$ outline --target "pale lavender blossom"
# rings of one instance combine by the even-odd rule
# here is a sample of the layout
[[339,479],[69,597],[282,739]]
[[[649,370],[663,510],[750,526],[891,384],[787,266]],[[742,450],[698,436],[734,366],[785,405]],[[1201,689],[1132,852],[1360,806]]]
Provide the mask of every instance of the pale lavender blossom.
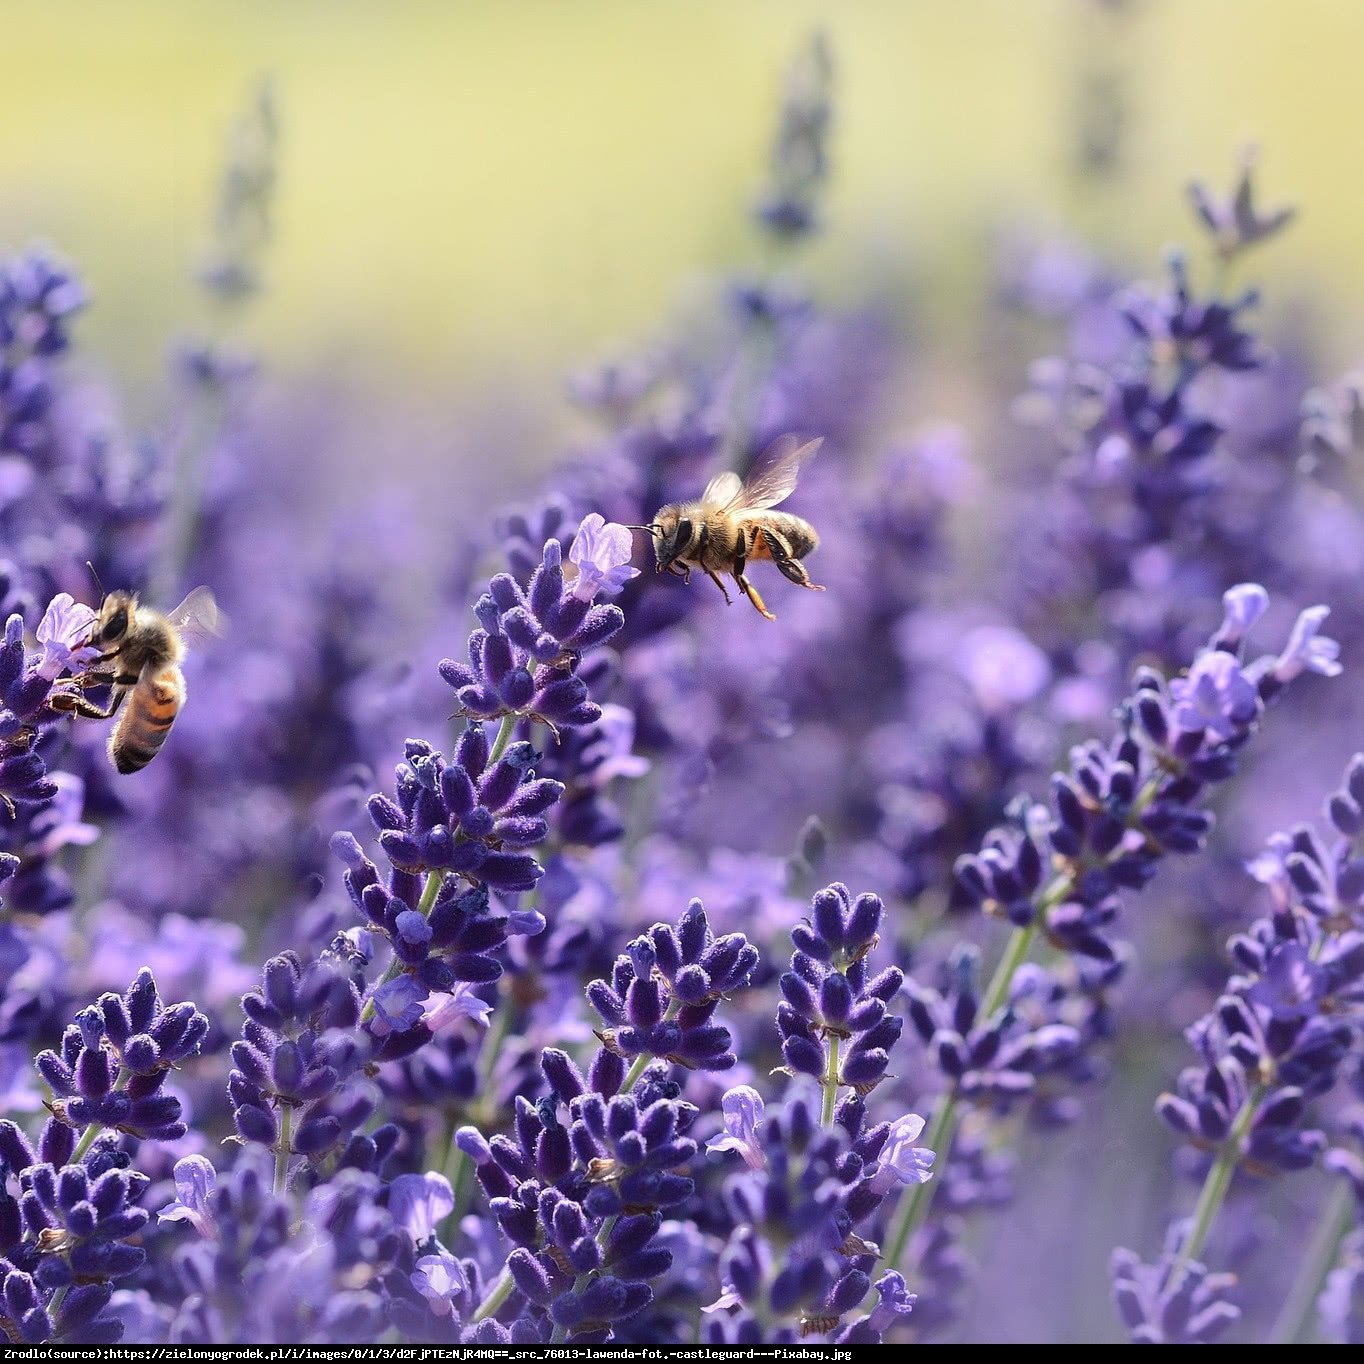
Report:
[[1190,732],[1206,731],[1219,739],[1231,739],[1257,711],[1258,695],[1255,685],[1246,675],[1237,659],[1231,653],[1210,649],[1199,656],[1186,677],[1173,679],[1168,686],[1174,702],[1174,720],[1184,730]]
[[725,1134],[709,1138],[705,1149],[716,1154],[732,1151],[740,1155],[752,1170],[763,1170],[766,1165],[766,1158],[758,1142],[758,1130],[763,1121],[765,1104],[757,1091],[746,1085],[740,1085],[729,1090],[723,1095],[722,1106]]
[[890,1130],[880,1156],[879,1168],[873,1177],[874,1186],[880,1191],[887,1191],[895,1185],[922,1184],[932,1178],[932,1167],[936,1158],[935,1152],[926,1148],[913,1146],[925,1127],[925,1118],[912,1113],[902,1116],[891,1123]]
[[874,1286],[878,1296],[878,1302],[869,1315],[866,1324],[871,1330],[883,1333],[894,1325],[899,1318],[910,1314],[917,1299],[917,1295],[909,1292],[904,1278],[899,1272],[892,1271],[883,1275]]
[[1316,606],[1300,612],[1284,651],[1274,665],[1273,677],[1281,683],[1289,682],[1304,672],[1311,671],[1327,677],[1338,676],[1343,671],[1339,659],[1340,646],[1337,641],[1317,633],[1330,613],[1327,606]]
[[1227,590],[1222,596],[1224,619],[1217,635],[1217,641],[1221,646],[1232,647],[1239,643],[1262,617],[1269,607],[1269,595],[1264,587],[1256,583],[1241,583]]
[[36,837],[32,846],[34,852],[43,857],[51,857],[63,846],[85,847],[96,842],[100,836],[99,826],[82,820],[85,802],[85,781],[67,772],[57,772],[52,777],[57,792],[35,822]]
[[176,1200],[158,1211],[158,1219],[162,1221],[188,1221],[203,1238],[216,1239],[218,1233],[210,1204],[216,1189],[217,1177],[215,1168],[204,1156],[188,1155],[177,1161],[173,1172],[177,1195]]
[[467,1280],[457,1260],[446,1251],[442,1250],[437,1253],[424,1256],[417,1260],[415,1272],[410,1275],[410,1283],[427,1300],[431,1310],[436,1316],[450,1316],[453,1312],[453,1295],[467,1290]]
[[77,670],[99,656],[99,650],[86,644],[97,615],[90,607],[75,601],[68,593],[61,593],[52,599],[36,629],[36,638],[44,653],[35,671],[50,682],[65,670]]
[[383,1037],[392,1032],[406,1032],[421,1020],[428,991],[406,973],[378,986],[371,996],[375,1011],[370,1027],[376,1036]]
[[406,1232],[416,1246],[420,1246],[435,1236],[437,1227],[454,1209],[454,1196],[449,1182],[443,1175],[433,1172],[421,1174],[403,1174],[394,1179],[389,1188],[389,1210],[398,1226]]
[[632,533],[624,526],[608,522],[595,511],[584,518],[569,550],[569,561],[579,570],[569,589],[572,596],[584,601],[590,601],[600,595],[614,596],[632,579],[639,575],[640,570],[630,565],[633,549]]
[[473,986],[465,982],[457,982],[450,992],[431,992],[423,1002],[421,1020],[434,1035],[456,1031],[464,1020],[471,1020],[481,1028],[488,1027],[492,1006],[478,994]]

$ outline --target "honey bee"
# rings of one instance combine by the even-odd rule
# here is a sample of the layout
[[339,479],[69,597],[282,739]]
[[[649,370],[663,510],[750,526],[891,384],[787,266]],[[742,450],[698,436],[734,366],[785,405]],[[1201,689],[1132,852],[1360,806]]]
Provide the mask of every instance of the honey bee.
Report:
[[729,572],[757,611],[768,620],[777,619],[744,574],[749,561],[769,558],[787,579],[814,592],[826,590],[811,580],[802,560],[817,548],[820,537],[808,521],[793,514],[771,510],[793,493],[801,466],[820,448],[822,438],[803,443],[788,435],[770,448],[743,482],[734,472],[724,472],[711,479],[698,500],[664,506],[649,525],[632,528],[650,531],[654,540],[657,572],[666,571],[689,581],[692,568],[700,568],[718,585],[728,604],[732,601],[719,573]]
[[142,770],[160,751],[187,696],[181,665],[189,641],[220,634],[225,622],[208,587],[196,587],[172,612],[164,613],[139,603],[137,595],[119,590],[106,594],[87,642],[102,653],[76,683],[79,688],[113,685],[108,708],[101,708],[77,690],[54,693],[50,705],[88,718],[107,719],[117,714],[126,702],[107,743],[110,760],[118,772],[126,774]]

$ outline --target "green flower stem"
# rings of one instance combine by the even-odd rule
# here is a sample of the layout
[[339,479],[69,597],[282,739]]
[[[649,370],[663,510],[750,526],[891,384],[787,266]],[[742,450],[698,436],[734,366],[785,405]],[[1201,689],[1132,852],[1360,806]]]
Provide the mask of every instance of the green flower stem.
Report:
[[283,1193],[285,1189],[291,1145],[292,1119],[292,1107],[286,1103],[282,1106],[280,1119],[279,1134],[275,1153],[274,1188],[276,1193]]
[[823,1096],[821,1120],[824,1126],[832,1126],[839,1085],[841,1040],[837,1035],[831,1035],[826,1073],[823,1083]]
[[1194,1210],[1190,1232],[1168,1275],[1167,1284],[1176,1284],[1189,1263],[1199,1257],[1225,1198],[1241,1156],[1241,1147],[1268,1089],[1267,1084],[1259,1083],[1251,1090],[1235,1120],[1233,1126],[1206,1177]]
[[[1007,999],[1013,976],[1028,955],[1037,933],[1036,923],[1024,928],[1015,928],[980,1005],[977,1016],[988,1019]],[[913,1233],[923,1224],[931,1207],[939,1182],[936,1178],[913,1186],[906,1198],[891,1238],[885,1262],[888,1268],[898,1267]],[[936,1152],[936,1163],[939,1170],[946,1163],[960,1122],[961,1110],[956,1093],[948,1090],[939,1098],[923,1140],[924,1147]],[[1043,903],[1059,903],[1064,894],[1059,886],[1048,892]],[[1066,878],[1065,891],[1069,890],[1070,880]]]
[[492,1288],[475,1310],[472,1320],[476,1323],[492,1317],[506,1302],[514,1290],[514,1282],[509,1270],[504,1268]]
[[[477,1120],[492,1121],[493,1107],[488,1100],[492,1079],[501,1045],[511,1028],[513,1011],[505,997],[498,1006],[482,1046],[479,1085],[479,1099],[469,1115]],[[468,1207],[473,1188],[475,1173],[473,1162],[458,1146],[455,1139],[459,1124],[453,1123],[451,1129],[448,1150],[443,1172],[451,1186],[454,1197],[454,1208],[441,1225],[447,1232],[452,1234]]]
[[1297,1278],[1276,1319],[1268,1339],[1269,1344],[1307,1343],[1312,1315],[1328,1274],[1336,1264],[1342,1240],[1355,1224],[1358,1212],[1353,1186],[1348,1180],[1340,1179],[1327,1203]]
[[[986,1019],[1007,1001],[1014,974],[1027,958],[1047,911],[1066,900],[1074,891],[1081,872],[1079,868],[1056,875],[1040,895],[1032,924],[1015,928],[980,1003],[976,1016]],[[910,1239],[928,1216],[940,1180],[936,1178],[914,1186],[905,1198],[898,1221],[894,1225],[885,1262],[888,1269],[898,1268]],[[948,1160],[960,1121],[959,1103],[956,1094],[948,1090],[939,1098],[923,1139],[924,1146],[936,1153],[935,1169],[940,1172]],[[1168,773],[1162,770],[1152,775],[1134,800],[1126,822],[1132,829],[1155,797]],[[874,1291],[863,1302],[868,1311],[875,1303]]]
[[[104,1126],[100,1123],[92,1123],[86,1128],[74,1150],[69,1164],[78,1164],[91,1147]],[[113,1085],[113,1093],[126,1088],[131,1078],[131,1073],[121,1067]]]
[[516,724],[520,718],[517,714],[513,713],[503,716],[497,734],[489,754],[488,764],[489,768],[502,757],[511,740]]

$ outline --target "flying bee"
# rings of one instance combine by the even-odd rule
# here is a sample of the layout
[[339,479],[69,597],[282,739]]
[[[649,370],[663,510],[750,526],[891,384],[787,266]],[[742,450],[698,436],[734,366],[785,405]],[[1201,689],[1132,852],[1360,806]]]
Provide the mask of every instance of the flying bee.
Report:
[[817,548],[820,537],[808,521],[793,514],[771,510],[793,493],[801,467],[820,448],[822,438],[803,443],[788,435],[770,448],[743,482],[733,471],[714,476],[697,501],[671,504],[660,509],[650,525],[632,528],[650,531],[655,545],[656,571],[666,571],[689,581],[692,568],[701,569],[718,585],[728,604],[732,600],[719,574],[729,572],[757,611],[768,620],[776,620],[744,573],[750,560],[770,559],[787,579],[814,592],[826,590],[811,580],[802,560]]
[[112,685],[108,708],[101,708],[77,690],[57,692],[50,698],[52,707],[90,718],[107,719],[119,714],[107,747],[112,764],[122,774],[139,771],[153,759],[164,743],[187,695],[181,667],[188,641],[200,642],[203,638],[221,633],[225,622],[208,587],[196,587],[172,612],[164,613],[141,604],[135,594],[117,590],[105,596],[87,642],[100,650],[100,656],[77,682],[79,688]]

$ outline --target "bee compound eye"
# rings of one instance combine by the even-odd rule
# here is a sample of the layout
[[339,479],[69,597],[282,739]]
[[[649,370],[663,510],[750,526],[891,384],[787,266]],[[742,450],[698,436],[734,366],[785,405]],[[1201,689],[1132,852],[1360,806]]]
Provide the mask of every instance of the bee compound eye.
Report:
[[112,641],[123,635],[127,629],[128,619],[128,614],[125,608],[119,608],[104,626],[101,632],[101,638],[106,641]]

